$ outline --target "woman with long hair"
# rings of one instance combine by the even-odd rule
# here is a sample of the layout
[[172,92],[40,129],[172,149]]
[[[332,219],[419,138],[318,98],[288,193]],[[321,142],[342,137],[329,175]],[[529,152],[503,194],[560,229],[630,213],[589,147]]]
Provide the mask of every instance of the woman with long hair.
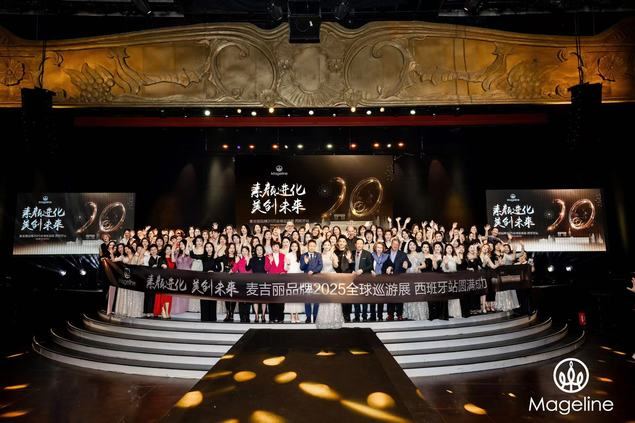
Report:
[[[289,253],[285,255],[285,269],[289,275],[290,274],[305,273],[300,268],[300,259],[301,253],[300,244],[296,241],[292,241],[289,248]],[[304,312],[304,303],[286,303],[286,310],[290,313],[291,323],[300,323],[299,314],[300,313]]]
[[[407,245],[407,255],[412,266],[407,269],[406,273],[421,273],[428,265],[427,261],[431,259],[424,258],[423,252],[417,252],[417,245],[414,240],[410,240]],[[411,320],[427,320],[429,316],[428,302],[409,302],[404,304],[404,317]]]
[[[255,253],[250,259],[245,269],[255,273],[259,273],[263,274],[266,273],[265,266],[265,252],[264,248],[262,244],[258,244],[255,248]],[[254,304],[255,319],[255,323],[266,323],[265,315],[266,309],[266,304],[256,303],[258,304]]]
[[[251,255],[250,248],[246,246],[241,247],[241,252],[234,264],[231,270],[231,273],[251,273],[251,271],[247,269]],[[252,303],[241,301],[238,304],[240,320],[241,323],[250,323],[250,310],[252,306]]]

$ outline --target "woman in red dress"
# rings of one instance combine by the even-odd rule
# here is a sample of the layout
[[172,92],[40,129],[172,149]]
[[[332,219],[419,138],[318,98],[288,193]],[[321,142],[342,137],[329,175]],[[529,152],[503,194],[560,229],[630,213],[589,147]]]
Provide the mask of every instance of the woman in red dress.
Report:
[[[172,299],[172,295],[168,294],[160,293],[155,294],[155,299],[153,313],[155,317],[161,316],[163,318],[170,318]],[[172,258],[172,246],[168,244],[163,251],[164,257],[167,263],[168,269],[175,269],[176,267],[175,263]]]

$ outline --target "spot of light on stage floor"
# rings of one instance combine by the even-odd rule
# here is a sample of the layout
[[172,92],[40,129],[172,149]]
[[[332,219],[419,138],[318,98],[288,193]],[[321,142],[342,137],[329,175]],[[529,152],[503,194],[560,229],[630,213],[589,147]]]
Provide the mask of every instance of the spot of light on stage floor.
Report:
[[366,355],[370,353],[368,352],[363,350],[357,349],[350,349],[349,352],[354,355]]
[[479,415],[486,415],[487,411],[486,410],[471,403],[468,403],[464,404],[464,409],[470,413],[472,414]]
[[6,386],[5,385],[4,390],[21,390],[26,388],[30,385],[28,384],[20,384],[16,385]]
[[211,373],[206,375],[203,379],[208,380],[213,380],[221,378],[230,375],[234,372],[230,371],[219,371],[217,372]]
[[329,386],[325,384],[316,383],[310,382],[301,382],[298,387],[307,394],[319,398],[329,400],[336,400],[340,399],[340,395]]
[[286,422],[286,419],[274,413],[268,411],[262,410],[255,410],[251,415],[249,419],[249,423],[282,423]]
[[606,361],[604,360],[596,360],[601,363],[606,363]]
[[6,356],[7,359],[10,359],[19,357],[26,354],[26,352],[22,352],[18,353]]
[[21,417],[26,415],[31,411],[29,410],[17,410],[15,411],[11,411],[0,414],[0,418],[14,418]]
[[453,391],[448,389],[445,391],[450,394],[453,394]]
[[251,371],[239,371],[241,372],[237,372],[234,376],[234,380],[237,382],[244,382],[249,381],[255,378],[257,374]]
[[346,400],[343,400],[339,402],[344,406],[356,412],[365,416],[370,417],[377,420],[394,423],[406,423],[411,421],[396,415],[380,410],[355,402]]
[[626,354],[625,352],[614,350],[613,352],[618,355],[625,356]]
[[509,395],[507,396],[514,398],[516,398],[516,395],[514,393],[510,392],[506,394]]
[[287,372],[279,374],[275,376],[274,381],[279,384],[285,384],[290,382],[296,379],[297,377],[297,373],[292,371],[288,372]]
[[238,419],[228,419],[220,421],[220,423],[240,423],[240,420]]
[[423,400],[425,400],[425,398],[421,390],[420,389],[416,389],[416,392],[417,396]]
[[281,364],[285,360],[285,356],[279,356],[277,357],[273,357],[263,360],[263,364],[267,366],[276,366]]
[[219,360],[227,360],[232,359],[236,356],[232,354],[226,354],[222,356]]
[[201,404],[203,400],[203,396],[202,392],[198,391],[190,391],[183,396],[176,404],[175,406],[179,408],[190,408],[195,407]]
[[323,350],[316,354],[318,356],[333,356],[337,354],[335,352],[325,351]]
[[604,377],[596,377],[597,380],[601,382],[610,383],[614,382],[613,381],[612,379]]
[[385,393],[381,392],[375,392],[368,395],[367,400],[367,404],[372,407],[378,409],[384,409],[391,408],[395,406],[395,402],[393,398],[389,395]]
[[612,351],[612,348],[605,346],[600,346],[600,348],[605,350]]

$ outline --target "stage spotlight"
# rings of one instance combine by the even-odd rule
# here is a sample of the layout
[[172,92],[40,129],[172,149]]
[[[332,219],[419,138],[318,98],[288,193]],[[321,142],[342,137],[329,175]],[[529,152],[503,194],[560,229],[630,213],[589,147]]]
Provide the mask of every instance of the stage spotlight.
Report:
[[274,22],[277,22],[283,19],[283,11],[280,0],[272,0],[268,2],[267,7],[267,11],[270,15]]
[[326,148],[330,150],[333,148],[333,144],[330,143],[326,145]]
[[399,148],[403,148],[405,147],[405,143],[404,142],[400,142],[397,144]]
[[388,143],[390,144],[387,144],[387,148],[392,148],[392,144]]
[[385,110],[385,108],[384,107],[380,107],[379,111],[383,113]]
[[211,115],[211,111],[206,109],[204,112],[205,117],[206,116],[210,116]]
[[59,270],[59,274],[62,276],[65,276],[67,272],[66,271],[62,269],[63,270]]
[[304,145],[303,147],[303,144],[298,144],[297,147],[299,149],[303,149]]
[[251,144],[247,147],[251,150],[255,149],[255,145]]
[[354,106],[353,105],[350,109],[351,112],[354,113],[356,112],[356,107]]
[[252,111],[251,113],[252,114],[250,115],[255,117],[257,114],[257,112],[256,111]]
[[288,145],[284,145],[284,149],[288,149],[289,148]]
[[223,144],[222,147],[222,149],[227,150],[229,147],[229,145],[227,144]]
[[332,116],[335,117],[336,117],[336,113],[333,113]]
[[372,111],[371,110],[367,110],[366,113],[367,115],[371,115],[372,113]]
[[345,19],[348,15],[350,11],[350,0],[340,0],[336,6],[333,13],[336,20],[341,21]]
[[567,272],[572,272],[573,270],[573,266],[571,265],[567,265],[565,268]]
[[279,145],[277,144],[273,144],[272,147],[273,150],[277,150],[279,149]]
[[309,110],[308,113],[309,115],[313,116],[314,115],[314,111],[313,110]]
[[416,113],[415,109],[411,109],[410,111],[410,115],[415,115]]
[[239,107],[237,110],[238,115],[239,114],[243,113],[242,112],[242,111]]
[[148,1],[146,0],[132,0],[132,2],[141,13],[145,15],[149,15],[153,13],[151,9]]
[[547,271],[551,273],[554,272],[555,268],[553,265],[549,265],[547,268]]
[[351,149],[355,149],[357,148],[357,144],[355,143],[351,143],[350,146]]
[[373,144],[373,148],[380,148],[380,143],[376,142],[374,143]]
[[270,112],[268,113],[274,113],[275,109],[273,107],[269,107],[268,111]]
[[87,273],[85,269],[80,269],[79,273],[80,273],[81,276],[85,276]]

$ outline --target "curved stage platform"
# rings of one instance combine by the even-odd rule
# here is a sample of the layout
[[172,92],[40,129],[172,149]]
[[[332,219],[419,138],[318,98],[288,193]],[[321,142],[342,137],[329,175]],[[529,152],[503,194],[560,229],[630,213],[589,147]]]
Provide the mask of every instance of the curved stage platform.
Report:
[[[315,324],[272,324],[206,323],[198,321],[199,315],[195,313],[186,313],[169,320],[108,316],[102,311],[95,316],[83,315],[79,321],[68,321],[65,328],[51,329],[48,337],[33,339],[33,350],[44,356],[62,363],[99,370],[153,376],[199,379],[235,344],[248,329],[315,329]],[[534,363],[567,354],[579,347],[584,342],[584,332],[572,333],[566,325],[556,327],[550,319],[540,321],[535,314],[515,317],[509,313],[492,313],[463,319],[424,321],[402,321],[371,323],[348,323],[346,327],[371,328],[410,378],[488,370]]]

